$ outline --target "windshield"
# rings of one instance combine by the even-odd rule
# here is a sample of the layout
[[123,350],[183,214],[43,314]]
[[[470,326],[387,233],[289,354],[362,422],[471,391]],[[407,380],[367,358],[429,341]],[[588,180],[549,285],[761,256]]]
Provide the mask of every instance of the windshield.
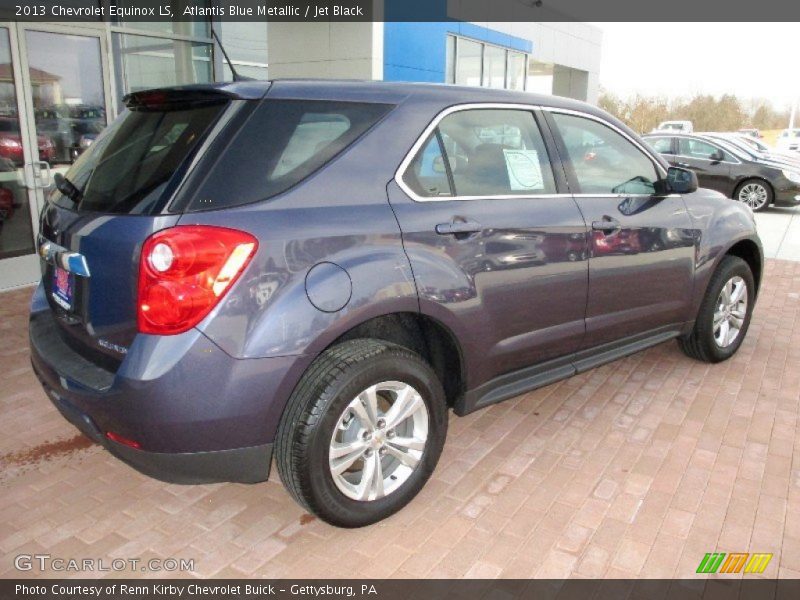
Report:
[[207,131],[224,109],[225,102],[200,107],[175,110],[126,111],[107,128],[65,174],[66,184],[59,185],[50,192],[48,200],[64,207],[84,212],[95,212],[121,214],[149,214],[159,209],[169,182],[180,167],[198,146]]

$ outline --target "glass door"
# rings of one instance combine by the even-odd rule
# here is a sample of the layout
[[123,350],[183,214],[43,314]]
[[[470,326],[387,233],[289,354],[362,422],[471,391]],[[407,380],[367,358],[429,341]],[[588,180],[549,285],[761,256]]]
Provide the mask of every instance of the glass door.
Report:
[[36,202],[33,192],[26,184],[26,167],[32,159],[26,129],[25,116],[20,109],[22,102],[20,91],[20,70],[16,42],[16,32],[12,24],[0,25],[0,290],[13,287],[34,281],[38,264],[35,254],[34,230],[35,226],[34,209]]
[[[26,197],[27,205],[20,202],[13,216],[21,216],[13,228],[3,226],[1,249],[7,247],[23,260],[12,265],[0,255],[0,289],[34,282],[39,278],[35,239],[38,232],[38,216],[56,172],[66,172],[74,161],[89,147],[108,122],[109,98],[108,56],[104,30],[97,28],[75,28],[55,25],[46,27],[18,24],[15,32],[19,53],[17,76],[12,84],[22,113],[17,125],[21,144],[26,150],[14,164],[15,182],[21,189],[20,198]],[[0,130],[4,127],[12,131],[15,123],[11,117],[0,117]],[[0,28],[0,85],[6,85],[2,73],[2,32]],[[6,172],[0,158],[0,186]],[[2,156],[3,135],[0,131],[0,156]],[[0,189],[0,204],[3,193]]]

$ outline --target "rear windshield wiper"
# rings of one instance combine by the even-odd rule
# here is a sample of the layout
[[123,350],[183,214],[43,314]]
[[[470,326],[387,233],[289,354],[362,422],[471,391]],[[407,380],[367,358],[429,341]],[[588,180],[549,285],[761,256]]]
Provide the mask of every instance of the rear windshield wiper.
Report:
[[68,179],[60,173],[56,173],[54,177],[54,182],[57,189],[66,197],[76,204],[79,203],[83,193]]

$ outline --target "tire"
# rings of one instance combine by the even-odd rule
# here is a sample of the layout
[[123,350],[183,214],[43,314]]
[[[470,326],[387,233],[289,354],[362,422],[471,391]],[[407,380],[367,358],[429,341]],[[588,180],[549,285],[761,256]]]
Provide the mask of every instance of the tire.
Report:
[[755,212],[763,211],[773,203],[774,195],[772,188],[767,182],[759,179],[748,179],[738,185],[734,193],[734,200],[747,204]]
[[[276,462],[281,479],[289,492],[300,505],[323,520],[335,526],[353,528],[375,523],[398,511],[416,496],[431,475],[440,457],[447,432],[447,407],[442,385],[431,367],[418,355],[400,346],[371,339],[358,339],[341,343],[329,349],[314,361],[295,389],[283,414],[276,438]],[[389,402],[400,403],[401,393],[416,408],[411,415],[391,425]],[[421,439],[424,431],[426,442],[412,451],[410,447],[395,445],[401,440]],[[352,465],[339,476],[333,472],[358,452],[362,452]],[[337,459],[332,455],[345,446],[359,445],[356,451]],[[371,397],[378,408],[375,419],[367,419],[370,403],[361,400]],[[368,471],[382,474],[386,480],[372,476],[370,486],[363,485]],[[374,385],[378,387],[376,394],[368,396]],[[402,460],[397,458],[398,446],[403,453]]]
[[[701,304],[693,330],[687,337],[679,338],[679,344],[684,353],[690,357],[704,362],[715,363],[726,360],[735,354],[743,342],[749,327],[755,300],[755,282],[749,265],[742,259],[732,256],[726,256],[721,262],[711,279]],[[740,304],[736,303],[735,310],[730,311],[730,307],[726,307],[737,322],[736,317],[743,313],[743,317],[735,337],[729,339],[733,332],[732,321],[728,320],[728,338],[723,340],[723,326],[715,325],[715,317],[726,314],[725,310],[720,310],[721,293],[728,283],[742,281],[746,292],[746,305],[742,312]],[[740,289],[734,284],[731,289],[735,290]]]

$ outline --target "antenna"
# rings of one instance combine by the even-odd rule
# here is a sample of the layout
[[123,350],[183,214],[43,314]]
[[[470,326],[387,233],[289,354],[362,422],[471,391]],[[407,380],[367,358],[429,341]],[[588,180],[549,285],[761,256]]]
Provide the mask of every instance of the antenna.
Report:
[[239,75],[235,68],[222,43],[213,26],[212,25],[211,30],[212,36],[219,46],[222,53],[232,73],[234,82],[245,81],[252,81],[251,78]]

